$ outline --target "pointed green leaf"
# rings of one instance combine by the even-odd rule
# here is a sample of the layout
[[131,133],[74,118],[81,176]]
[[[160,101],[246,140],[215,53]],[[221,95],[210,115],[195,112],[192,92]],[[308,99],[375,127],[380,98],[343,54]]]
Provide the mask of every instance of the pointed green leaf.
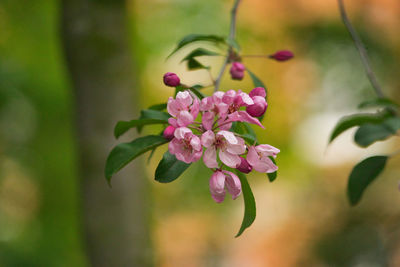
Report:
[[359,127],[354,136],[354,140],[358,145],[362,147],[366,147],[377,141],[381,141],[386,139],[396,134],[400,127],[400,118],[394,117],[396,118],[390,118],[378,124],[365,124]]
[[250,226],[254,221],[256,217],[256,205],[255,201],[254,196],[251,189],[246,177],[242,172],[236,171],[241,183],[244,202],[244,215],[242,223],[240,229],[235,237],[239,237],[242,234],[244,230]]
[[190,58],[187,62],[187,66],[188,70],[206,69],[210,68],[206,66],[205,66],[201,63],[195,59],[194,58]]
[[[146,109],[141,111],[141,115],[139,119],[148,119],[161,120],[167,122],[168,122],[168,120],[171,116],[167,113],[162,111],[151,109]],[[136,127],[139,133],[140,133],[143,127],[144,126],[140,125]]]
[[330,143],[338,136],[345,131],[351,128],[356,126],[360,126],[367,123],[379,123],[389,116],[390,115],[386,112],[381,112],[377,113],[360,113],[342,117],[336,125],[330,137],[329,142]]
[[168,142],[163,136],[155,135],[148,135],[150,136],[140,137],[129,143],[121,143],[114,147],[108,156],[106,163],[105,172],[106,178],[110,184],[111,177],[131,161],[142,154],[156,147]]
[[[272,173],[267,173],[267,175],[269,179],[270,182],[273,182],[277,177],[277,171],[276,171]],[[276,166],[276,162],[275,159],[271,156],[269,156],[269,157]]]
[[189,60],[195,57],[204,56],[213,56],[220,55],[220,54],[213,51],[208,50],[203,48],[196,48],[196,49],[192,51],[184,58],[183,58],[181,62]]
[[388,158],[387,156],[374,156],[366,159],[357,164],[353,169],[350,175],[348,182],[348,186],[347,191],[349,200],[351,205],[356,205],[360,200],[365,190],[377,177],[381,173],[385,166],[386,162]]
[[148,109],[152,110],[156,110],[161,111],[166,109],[167,107],[167,103],[164,103],[160,104],[156,104],[149,107]]
[[375,99],[366,101],[361,103],[361,104],[357,107],[361,109],[364,108],[377,107],[398,108],[399,108],[399,104],[398,104],[394,102],[390,99],[384,98],[377,98]]
[[250,76],[252,80],[255,87],[261,87],[265,88],[266,91],[267,89],[267,88],[261,80],[252,72],[248,69],[246,67],[246,69]]
[[182,48],[189,44],[196,42],[210,42],[214,44],[226,43],[225,38],[220,36],[214,35],[194,34],[189,34],[179,41],[176,47],[173,51],[167,58],[168,58],[178,51]]
[[206,96],[196,88],[195,87],[191,87],[190,90],[192,92],[201,100],[202,99]]
[[143,127],[144,125],[161,124],[167,124],[169,120],[151,119],[137,119],[139,120],[123,121],[118,121],[114,129],[114,135],[117,139],[118,138],[130,129],[132,128],[139,127]]
[[156,180],[161,183],[168,183],[173,181],[179,177],[190,165],[177,159],[174,155],[170,154],[168,150],[167,152],[165,152],[162,159],[159,163],[155,172],[155,180]]

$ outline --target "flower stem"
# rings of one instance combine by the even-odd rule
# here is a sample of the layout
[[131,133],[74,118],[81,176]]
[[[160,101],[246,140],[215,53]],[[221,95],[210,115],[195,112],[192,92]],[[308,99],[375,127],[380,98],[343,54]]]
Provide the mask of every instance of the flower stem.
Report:
[[[231,16],[229,37],[230,41],[235,39],[236,31],[236,24],[237,10],[241,0],[235,0],[234,4],[231,10]],[[228,47],[227,54],[225,58],[224,62],[215,81],[215,85],[214,92],[218,91],[221,81],[222,78],[226,68],[230,60],[230,56],[233,49],[233,48],[230,44]]]
[[343,22],[351,36],[361,58],[362,63],[366,72],[368,78],[378,97],[383,99],[384,95],[382,89],[376,78],[376,76],[371,67],[369,58],[366,50],[363,44],[361,39],[352,25],[349,19],[344,5],[343,0],[338,0],[339,9]]

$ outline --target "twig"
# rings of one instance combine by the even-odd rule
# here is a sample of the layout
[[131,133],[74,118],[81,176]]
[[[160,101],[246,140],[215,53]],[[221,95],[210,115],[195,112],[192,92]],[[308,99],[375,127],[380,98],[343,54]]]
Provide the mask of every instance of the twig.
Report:
[[343,22],[351,36],[353,40],[361,58],[364,67],[369,80],[370,80],[371,84],[375,91],[375,92],[379,98],[383,98],[384,96],[383,92],[376,78],[376,76],[371,67],[369,58],[366,50],[364,45],[363,44],[361,39],[352,25],[347,15],[343,1],[344,0],[338,0],[338,3],[340,12]]
[[[235,0],[234,4],[231,10],[230,32],[228,37],[231,41],[235,39],[236,29],[236,22],[237,10],[241,0]],[[227,55],[226,56],[223,64],[215,81],[215,85],[214,92],[218,91],[222,77],[229,62],[231,53],[233,48],[230,44],[228,47]]]

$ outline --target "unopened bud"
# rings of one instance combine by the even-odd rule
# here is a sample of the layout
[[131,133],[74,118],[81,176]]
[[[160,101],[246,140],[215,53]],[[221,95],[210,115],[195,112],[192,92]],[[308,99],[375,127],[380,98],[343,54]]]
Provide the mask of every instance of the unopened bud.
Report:
[[269,56],[272,59],[274,59],[278,61],[285,61],[290,59],[295,56],[294,55],[291,51],[287,50],[280,50],[282,51],[277,51],[276,53]]
[[167,140],[171,140],[175,137],[174,136],[175,127],[174,127],[170,125],[167,127],[166,127],[163,133],[164,138],[169,139]]
[[266,92],[265,88],[261,87],[258,87],[254,88],[254,89],[250,91],[249,96],[252,98],[256,96],[260,96],[265,98],[266,96]]
[[178,76],[174,73],[168,72],[165,75],[164,73],[163,80],[164,84],[171,87],[175,87],[180,85],[180,80]]
[[238,62],[233,62],[231,67],[230,70],[231,78],[234,80],[242,80],[244,77],[245,66],[242,63]]
[[235,168],[241,172],[246,173],[246,174],[252,171],[252,167],[245,158],[241,157],[240,156],[241,162],[241,163]]
[[260,96],[255,96],[251,99],[253,99],[254,103],[253,105],[250,105],[246,107],[246,112],[250,115],[254,117],[258,117],[262,116],[265,112],[268,106],[268,105],[264,97]]

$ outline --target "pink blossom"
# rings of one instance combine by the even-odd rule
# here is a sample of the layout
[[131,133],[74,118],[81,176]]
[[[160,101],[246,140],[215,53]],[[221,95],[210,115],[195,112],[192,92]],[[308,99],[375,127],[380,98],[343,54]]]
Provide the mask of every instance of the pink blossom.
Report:
[[228,113],[232,113],[238,110],[239,110],[240,107],[254,104],[253,100],[251,98],[248,94],[243,92],[240,90],[236,91],[232,90],[228,90],[222,97],[222,101],[228,105]]
[[258,119],[251,116],[245,111],[237,111],[233,113],[228,115],[228,117],[227,121],[231,121],[231,122],[235,121],[246,122],[257,125],[264,129],[265,128],[260,122]]
[[209,181],[211,195],[215,202],[219,203],[223,202],[226,194],[226,190],[232,195],[232,199],[236,199],[240,195],[241,191],[241,183],[239,178],[233,173],[228,171],[223,170],[219,170],[214,172]]
[[200,105],[200,110],[203,111],[202,124],[205,130],[211,130],[216,116],[220,117],[221,118],[225,118],[227,115],[228,110],[228,106],[227,104],[222,102],[222,98],[224,94],[223,92],[219,91],[218,91],[213,94],[213,96],[203,98]]
[[266,96],[266,92],[265,88],[261,87],[258,87],[254,88],[251,92],[250,90],[249,96],[252,98],[256,96],[260,96],[265,98]]
[[241,172],[246,173],[246,174],[252,171],[252,167],[245,158],[241,157],[240,156],[241,162],[241,163],[235,168]]
[[188,163],[194,162],[200,159],[202,155],[202,149],[201,142],[199,137],[193,134],[191,130],[185,127],[181,127],[176,129],[174,133],[174,137],[169,144],[169,152],[175,155],[178,160]]
[[250,105],[246,107],[246,112],[251,116],[255,117],[259,117],[263,115],[267,109],[268,105],[264,97],[259,96],[255,96],[251,99],[253,99],[254,103],[253,105]]
[[167,127],[166,127],[163,133],[164,138],[169,139],[167,140],[172,140],[174,137],[174,132],[176,128],[170,125]]
[[270,55],[269,57],[278,61],[285,61],[290,59],[295,56],[294,55],[291,51],[287,50],[282,50],[278,51],[274,54]]
[[247,160],[254,170],[259,171],[257,172],[270,173],[275,172],[278,168],[272,161],[269,157],[271,156],[275,158],[276,156],[280,151],[280,150],[272,146],[265,144],[261,144],[263,145],[253,146],[249,147],[248,153],[247,156]]
[[198,99],[196,98],[193,99],[189,92],[189,91],[178,92],[178,93],[175,99],[171,97],[168,99],[167,108],[168,113],[175,118],[169,118],[169,123],[176,128],[186,126],[192,123],[196,118],[199,112],[200,104]]
[[238,62],[233,62],[231,67],[230,70],[231,78],[234,80],[242,80],[244,77],[245,66],[242,63]]
[[203,146],[207,148],[204,154],[203,159],[205,165],[209,168],[218,168],[217,157],[217,150],[219,150],[218,154],[221,161],[226,165],[233,168],[240,164],[241,161],[238,155],[242,154],[246,151],[246,147],[243,139],[235,136],[232,132],[226,131],[224,130],[220,131],[216,134],[209,130],[202,134],[201,138],[201,142]]
[[163,79],[164,84],[171,87],[175,87],[179,85],[180,85],[180,80],[178,76],[174,73],[170,72],[168,72],[164,74]]

